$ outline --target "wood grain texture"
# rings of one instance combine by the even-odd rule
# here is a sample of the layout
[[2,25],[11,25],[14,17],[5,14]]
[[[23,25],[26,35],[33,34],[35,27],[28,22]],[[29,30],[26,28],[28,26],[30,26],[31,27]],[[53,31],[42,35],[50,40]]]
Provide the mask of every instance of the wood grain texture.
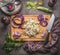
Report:
[[[47,26],[45,27],[44,27],[39,24],[38,27],[39,25],[39,31],[40,29],[39,34],[35,35],[35,36],[30,38],[29,36],[24,35],[24,29],[17,28],[13,28],[11,24],[11,39],[14,40],[14,36],[13,38],[14,32],[20,32],[22,34],[20,38],[17,39],[17,41],[21,41],[19,40],[22,39],[25,41],[45,41],[45,37],[42,37],[43,30],[44,31],[45,31]],[[31,19],[35,20],[35,21],[39,22],[37,18],[38,15],[24,15],[24,21]],[[45,21],[49,22],[50,18],[50,15],[44,15],[44,18],[48,18],[49,19]],[[13,19],[13,15],[11,18]],[[47,32],[47,31],[46,30],[46,32]]]

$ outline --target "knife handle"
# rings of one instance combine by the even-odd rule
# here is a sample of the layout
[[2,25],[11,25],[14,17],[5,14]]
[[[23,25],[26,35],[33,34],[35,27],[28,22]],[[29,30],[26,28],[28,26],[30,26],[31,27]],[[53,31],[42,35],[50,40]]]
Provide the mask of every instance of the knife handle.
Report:
[[49,39],[50,32],[48,32],[48,34],[46,36],[44,44],[45,45],[48,43]]

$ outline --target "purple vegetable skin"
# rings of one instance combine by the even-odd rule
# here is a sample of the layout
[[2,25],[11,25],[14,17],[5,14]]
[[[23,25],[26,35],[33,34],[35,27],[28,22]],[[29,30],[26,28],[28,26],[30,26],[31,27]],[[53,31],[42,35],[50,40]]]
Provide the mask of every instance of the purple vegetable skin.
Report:
[[44,17],[41,13],[38,17],[38,19],[39,21],[44,20]]
[[43,20],[39,22],[41,23],[40,24],[44,27],[48,25],[48,22],[44,20]]
[[14,36],[14,39],[18,39],[21,35],[21,33],[19,32],[15,32],[13,36]]
[[[14,21],[14,19],[18,19],[19,18],[21,19],[21,24],[19,24],[18,28],[22,28],[22,25],[24,21],[24,16],[20,14],[19,14],[14,17],[14,19],[12,21]],[[13,24],[12,24],[13,26],[15,25],[14,22],[13,22]],[[13,25],[14,24],[14,25]],[[17,26],[16,27],[17,27]]]

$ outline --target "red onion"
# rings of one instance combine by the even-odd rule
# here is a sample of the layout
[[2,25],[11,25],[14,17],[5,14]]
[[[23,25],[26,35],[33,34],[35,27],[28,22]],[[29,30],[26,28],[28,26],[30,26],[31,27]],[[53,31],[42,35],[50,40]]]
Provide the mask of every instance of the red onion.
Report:
[[47,26],[48,22],[44,20],[43,20],[41,22],[40,20],[40,24],[44,27]]
[[15,38],[13,39],[18,39],[21,35],[21,33],[19,32],[15,32],[13,36]]
[[15,23],[11,22],[13,28],[18,28],[20,26],[13,24]]
[[43,27],[47,26],[48,22],[47,24],[47,21],[44,20],[44,17],[41,13],[38,17],[38,19],[40,22],[40,23]]
[[42,32],[41,37],[44,38],[46,37],[46,30]]
[[22,25],[20,25],[17,27],[22,29],[23,28]]
[[[20,14],[16,15],[12,20],[12,26],[16,28],[16,27],[21,28],[22,28],[22,25],[24,21],[24,16]],[[20,18],[21,19],[21,23],[19,24],[17,24],[15,23],[15,19],[17,19]]]
[[44,17],[41,13],[39,16],[38,14],[38,19],[39,21],[44,20]]
[[20,14],[17,15],[13,18],[16,19],[20,18],[21,20],[21,25],[24,21],[24,16]]

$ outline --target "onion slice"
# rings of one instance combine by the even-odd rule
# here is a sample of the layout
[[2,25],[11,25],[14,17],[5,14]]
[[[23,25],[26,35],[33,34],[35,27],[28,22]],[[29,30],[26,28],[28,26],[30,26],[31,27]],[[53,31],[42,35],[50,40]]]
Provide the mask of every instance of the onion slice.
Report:
[[13,37],[15,38],[13,39],[18,39],[21,35],[21,33],[19,32],[14,32]]
[[[24,23],[24,16],[20,14],[19,14],[15,16],[14,16],[12,20],[12,26],[15,27],[21,28],[23,23]],[[21,21],[17,23],[18,22],[15,22],[15,20]]]
[[44,27],[46,27],[48,24],[48,22],[44,20],[40,21],[40,24]]
[[38,19],[39,21],[44,20],[44,17],[41,13],[39,16],[38,14]]

